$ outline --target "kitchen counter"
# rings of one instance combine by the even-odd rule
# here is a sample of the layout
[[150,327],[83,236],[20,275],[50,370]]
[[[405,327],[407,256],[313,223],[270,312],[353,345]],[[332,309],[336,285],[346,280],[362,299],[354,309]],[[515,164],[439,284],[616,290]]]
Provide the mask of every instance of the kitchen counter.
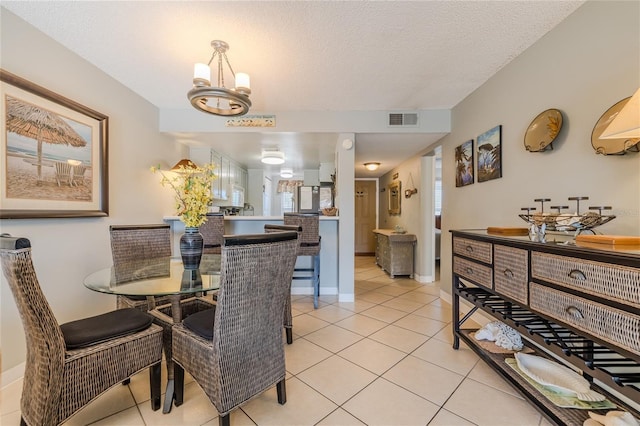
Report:
[[[284,217],[280,216],[254,216],[232,215],[228,215],[223,217],[227,221],[282,221]],[[335,221],[339,220],[339,216],[326,216],[320,215],[319,218],[320,221]],[[167,222],[176,221],[180,221],[179,216],[163,216],[163,221]]]
[[[320,282],[320,295],[338,294],[339,251],[338,246],[339,224],[339,216],[321,216],[319,218],[319,233],[321,237],[320,268],[321,284]],[[225,234],[229,235],[250,234],[263,234],[265,224],[283,224],[283,216],[232,216],[224,216],[225,222]],[[184,225],[177,216],[164,216],[163,221],[171,225],[173,257],[179,257],[179,241],[184,232]],[[295,280],[292,284],[292,294],[313,294],[310,280]],[[296,268],[312,268],[310,256],[300,256],[296,264]]]

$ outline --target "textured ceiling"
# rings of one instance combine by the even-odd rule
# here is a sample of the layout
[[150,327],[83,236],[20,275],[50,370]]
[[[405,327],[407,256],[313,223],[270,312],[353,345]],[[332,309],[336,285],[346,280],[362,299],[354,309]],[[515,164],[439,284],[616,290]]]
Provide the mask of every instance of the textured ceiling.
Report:
[[251,76],[253,113],[275,113],[283,111],[330,111],[450,109],[581,5],[582,1],[298,1],[225,2],[215,1],[168,1],[36,2],[3,0],[2,5],[90,62],[160,108],[189,108],[185,93],[190,90],[193,62],[207,62],[211,54],[210,40],[220,38],[230,44],[229,59],[236,72],[248,72]]

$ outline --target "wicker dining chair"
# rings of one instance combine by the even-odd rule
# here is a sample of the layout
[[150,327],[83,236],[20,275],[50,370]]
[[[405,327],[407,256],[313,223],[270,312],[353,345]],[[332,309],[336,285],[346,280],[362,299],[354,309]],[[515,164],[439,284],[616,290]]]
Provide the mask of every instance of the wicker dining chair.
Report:
[[[286,333],[286,338],[287,344],[292,344],[293,340],[292,328],[293,328],[292,308],[291,297],[291,290],[289,296],[286,300],[284,314],[284,318],[283,322]],[[298,235],[298,244],[300,244],[300,237],[302,230],[301,226],[289,225],[265,224],[264,229],[265,233],[280,232],[296,232]],[[296,258],[297,254],[298,248],[296,251]]]
[[224,232],[224,215],[221,213],[207,213],[206,216],[207,220],[198,228],[203,237],[204,243],[203,253],[208,253],[219,254],[221,249],[220,248],[222,244]]
[[313,287],[313,298],[314,308],[318,308],[320,289],[320,264],[321,238],[319,234],[319,213],[298,213],[284,212],[284,225],[290,225],[299,226],[303,229],[300,238],[300,243],[298,249],[297,256],[310,256],[312,260],[312,268],[296,268],[294,272],[298,273],[293,277],[294,280],[299,279],[310,280]]
[[[167,258],[171,256],[171,245],[170,224],[150,224],[148,225],[111,225],[109,229],[110,235],[112,256],[115,270],[120,264],[124,267],[133,261],[157,258]],[[146,311],[150,309],[149,298],[142,296],[119,296],[117,298],[117,308],[131,307]],[[167,297],[158,297],[153,300],[152,306],[171,303]]]
[[280,232],[266,234],[225,236],[222,248],[220,286],[216,308],[193,314],[173,327],[173,359],[176,364],[175,371],[176,407],[183,402],[184,370],[188,371],[205,392],[219,413],[219,425],[230,425],[230,412],[272,386],[277,385],[278,403],[286,403],[284,346],[282,338],[282,316],[295,264],[297,243],[297,232]]
[[150,368],[151,405],[153,410],[160,408],[161,388],[162,328],[152,323],[151,315],[132,308],[113,311],[108,313],[59,325],[40,287],[32,262],[30,241],[25,238],[13,238],[3,234],[0,238],[0,260],[5,277],[12,292],[24,327],[27,352],[21,403],[21,425],[59,425],[107,390],[146,368]]

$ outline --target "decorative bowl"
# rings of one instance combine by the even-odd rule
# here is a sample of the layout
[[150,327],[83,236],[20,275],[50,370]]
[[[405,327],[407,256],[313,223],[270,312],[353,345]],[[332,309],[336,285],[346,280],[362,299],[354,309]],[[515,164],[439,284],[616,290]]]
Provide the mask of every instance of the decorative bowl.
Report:
[[604,396],[590,389],[590,383],[582,376],[568,368],[545,358],[533,355],[521,353],[514,353],[518,367],[529,377],[540,384],[561,394],[572,396],[584,401],[601,401],[605,399]]
[[336,216],[338,211],[338,209],[334,207],[329,207],[331,208],[324,208],[321,210],[324,216]]

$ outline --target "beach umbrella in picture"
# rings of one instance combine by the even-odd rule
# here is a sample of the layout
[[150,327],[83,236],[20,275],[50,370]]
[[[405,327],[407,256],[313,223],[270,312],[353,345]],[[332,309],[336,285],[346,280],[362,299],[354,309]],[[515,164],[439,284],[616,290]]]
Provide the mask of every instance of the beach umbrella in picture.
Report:
[[87,143],[73,128],[58,115],[48,110],[12,97],[6,96],[6,130],[26,137],[37,141],[37,169],[38,181],[41,181],[42,151],[42,144],[44,143],[69,145],[75,147],[84,147]]

